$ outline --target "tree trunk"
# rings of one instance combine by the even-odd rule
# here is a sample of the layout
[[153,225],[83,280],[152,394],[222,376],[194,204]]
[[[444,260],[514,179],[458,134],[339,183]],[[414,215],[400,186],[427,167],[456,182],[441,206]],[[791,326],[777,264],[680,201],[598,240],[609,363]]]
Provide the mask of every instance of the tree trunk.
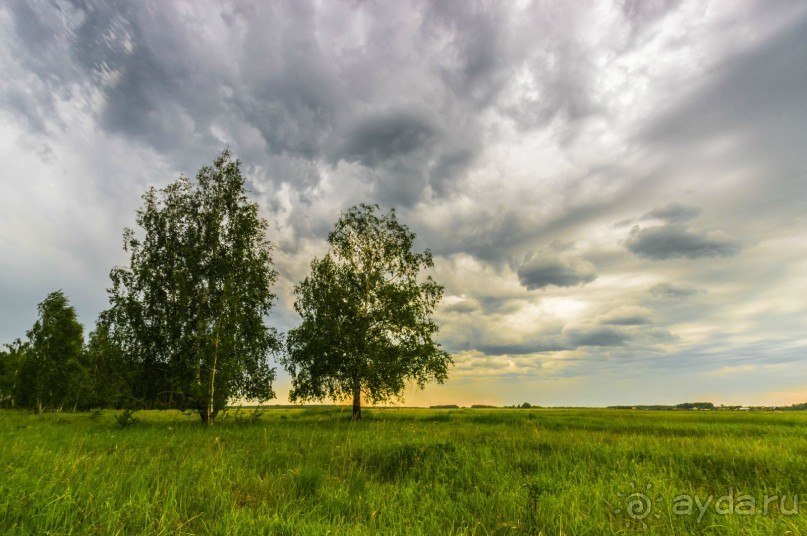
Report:
[[212,426],[215,416],[218,411],[215,408],[215,381],[217,369],[220,338],[220,321],[221,317],[217,318],[213,360],[210,377],[209,390],[207,400],[207,407],[205,412],[206,418],[204,423],[208,426]]
[[205,402],[197,402],[197,410],[200,417],[203,423],[207,425],[212,425],[214,422],[216,417],[219,412],[219,408],[213,407],[212,408]]
[[202,419],[205,425],[209,426],[213,426],[214,421],[217,411],[208,406],[202,413]]
[[353,396],[352,421],[357,421],[361,419],[361,390],[360,386],[354,387]]

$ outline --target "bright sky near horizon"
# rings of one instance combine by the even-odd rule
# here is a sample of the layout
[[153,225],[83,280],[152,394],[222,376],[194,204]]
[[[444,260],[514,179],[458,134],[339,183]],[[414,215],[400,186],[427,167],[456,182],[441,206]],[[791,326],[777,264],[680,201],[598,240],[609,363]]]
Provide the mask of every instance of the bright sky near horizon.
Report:
[[[807,399],[807,3],[787,0],[615,0],[586,2],[368,1],[185,1],[8,0],[0,6],[0,343],[23,336],[36,319],[36,306],[51,290],[64,289],[88,331],[107,302],[110,267],[125,262],[121,231],[132,224],[144,190],[196,172],[227,146],[240,158],[252,192],[270,223],[279,278],[277,307],[269,321],[283,332],[296,324],[292,288],[304,275],[342,209],[366,201],[393,207],[435,257],[434,275],[447,289],[436,316],[442,343],[456,360],[445,385],[407,392],[407,406],[452,403],[570,405],[652,404],[702,400],[730,404],[790,404]],[[276,402],[285,403],[290,380],[279,370]]]

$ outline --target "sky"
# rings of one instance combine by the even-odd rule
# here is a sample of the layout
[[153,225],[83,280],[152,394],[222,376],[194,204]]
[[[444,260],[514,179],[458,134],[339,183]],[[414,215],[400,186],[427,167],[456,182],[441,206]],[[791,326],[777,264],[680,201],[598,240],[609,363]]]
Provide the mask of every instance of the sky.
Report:
[[[292,286],[306,276],[311,259],[327,252],[325,238],[342,211],[364,201],[399,210],[399,218],[417,234],[416,249],[430,248],[436,258],[432,274],[446,289],[435,315],[441,344],[454,358],[447,383],[406,390],[405,405],[530,403],[547,406],[592,406],[710,401],[727,404],[793,404],[807,399],[807,2],[785,0],[434,1],[184,1],[6,0],[0,10],[0,343],[22,337],[36,319],[36,306],[50,292],[61,288],[75,306],[87,332],[108,303],[109,270],[128,261],[122,247],[122,229],[132,225],[145,190],[194,173],[228,146],[241,161],[251,195],[270,224],[279,296],[269,322],[283,332],[297,325]],[[278,365],[277,403],[285,403],[290,379]]]

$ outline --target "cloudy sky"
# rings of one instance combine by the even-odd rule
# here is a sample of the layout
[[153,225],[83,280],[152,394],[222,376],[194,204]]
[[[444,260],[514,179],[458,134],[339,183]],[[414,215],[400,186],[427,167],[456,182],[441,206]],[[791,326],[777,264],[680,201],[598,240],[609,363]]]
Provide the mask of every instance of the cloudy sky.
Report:
[[[23,336],[36,318],[36,306],[51,290],[64,289],[89,330],[106,303],[110,267],[126,262],[121,240],[148,185],[163,186],[181,174],[192,175],[228,145],[242,161],[251,191],[271,225],[279,273],[277,306],[270,321],[284,332],[296,324],[291,287],[305,275],[341,210],[364,201],[398,208],[402,219],[418,234],[417,246],[435,253],[434,275],[447,289],[437,315],[441,342],[456,360],[447,384],[407,392],[406,403],[598,405],[708,400],[718,403],[789,404],[807,399],[807,3],[793,0],[620,0],[565,2],[186,1],[7,0],[0,11],[0,342]],[[284,403],[289,379],[282,372],[275,387]]]

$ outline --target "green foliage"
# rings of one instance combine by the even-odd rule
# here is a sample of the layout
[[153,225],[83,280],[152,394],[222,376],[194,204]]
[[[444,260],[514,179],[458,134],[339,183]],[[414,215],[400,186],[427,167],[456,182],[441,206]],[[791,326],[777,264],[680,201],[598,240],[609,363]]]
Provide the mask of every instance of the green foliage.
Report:
[[132,398],[134,377],[134,365],[122,350],[121,346],[115,339],[107,314],[103,312],[96,324],[96,328],[90,334],[86,350],[89,375],[92,387],[89,400],[89,407],[102,407],[121,408]]
[[87,392],[88,386],[83,348],[83,328],[77,319],[76,312],[62,291],[51,292],[38,306],[39,318],[27,333],[30,344],[30,348],[19,372],[19,391],[20,405],[33,409],[38,413],[47,410],[60,410],[66,407],[75,409]]
[[116,407],[129,392],[123,380],[127,370],[127,366],[118,347],[110,342],[108,329],[103,314],[85,349],[83,345],[83,328],[77,320],[76,312],[62,291],[52,292],[39,306],[39,318],[28,334],[28,341],[24,342],[18,339],[6,347],[6,351],[0,351],[0,407],[33,409],[37,412],[66,409],[83,410],[93,407]]
[[5,345],[6,350],[0,350],[0,408],[11,408],[20,407],[25,405],[22,401],[25,389],[23,382],[26,370],[26,362],[30,355],[30,343],[16,339],[13,343]]
[[[240,405],[232,415],[232,419],[236,424],[251,425],[255,425],[259,423],[261,418],[266,414],[267,409],[259,407],[249,410],[244,410]],[[228,409],[224,411],[224,419],[229,419],[231,416]]]
[[431,252],[416,253],[412,251],[415,234],[399,222],[394,209],[387,214],[379,214],[379,206],[362,204],[343,213],[328,237],[331,252],[311,262],[311,274],[295,287],[295,309],[302,318],[302,324],[288,333],[287,352],[281,359],[292,377],[291,400],[354,399],[353,419],[360,418],[361,395],[375,403],[401,397],[407,381],[414,381],[421,389],[430,381],[442,383],[446,378],[451,358],[434,340],[438,329],[431,316],[444,290],[430,276],[420,281],[420,271],[434,266]]
[[[119,429],[112,411],[93,420],[85,414],[35,415],[5,409],[0,416],[0,468],[0,534],[331,534],[576,535],[641,534],[690,536],[807,534],[803,489],[807,489],[804,455],[807,450],[807,414],[799,412],[716,412],[685,411],[460,409],[449,412],[425,409],[365,410],[366,423],[358,428],[341,418],[344,409],[269,409],[255,426],[241,426],[232,419],[218,421],[214,434],[196,424],[198,417],[174,411],[140,411],[138,425]],[[794,493],[800,495],[799,515],[784,515],[777,500],[768,513],[755,515],[718,514],[714,502],[730,492],[755,496],[761,509],[764,495],[786,497],[790,509]],[[682,494],[697,495],[704,504],[713,497],[702,518],[672,513],[673,498]],[[643,521],[630,518],[626,511],[634,493],[644,493],[653,502],[652,511]],[[431,416],[451,414],[451,422],[432,421]]]
[[116,268],[111,271],[112,287],[109,292],[112,307],[108,314],[111,333],[125,355],[131,356],[137,368],[134,396],[145,400],[150,407],[193,407],[208,425],[230,399],[238,397],[265,400],[274,396],[271,385],[275,373],[268,363],[269,354],[279,348],[278,335],[262,321],[270,310],[275,296],[270,289],[276,278],[271,259],[272,244],[266,239],[267,222],[259,217],[257,204],[247,198],[239,162],[224,150],[211,167],[202,167],[194,181],[181,177],[161,190],[151,189],[143,196],[144,205],[138,210],[136,222],[144,232],[140,238],[129,228],[124,233],[124,248],[130,255],[130,266]]
[[680,409],[689,410],[693,409],[702,410],[712,410],[716,409],[713,403],[709,402],[690,402],[686,403],[682,403],[675,406],[676,409]]
[[118,426],[122,428],[126,428],[130,426],[139,422],[139,419],[134,416],[134,415],[137,410],[127,408],[116,414],[115,415],[115,420]]

